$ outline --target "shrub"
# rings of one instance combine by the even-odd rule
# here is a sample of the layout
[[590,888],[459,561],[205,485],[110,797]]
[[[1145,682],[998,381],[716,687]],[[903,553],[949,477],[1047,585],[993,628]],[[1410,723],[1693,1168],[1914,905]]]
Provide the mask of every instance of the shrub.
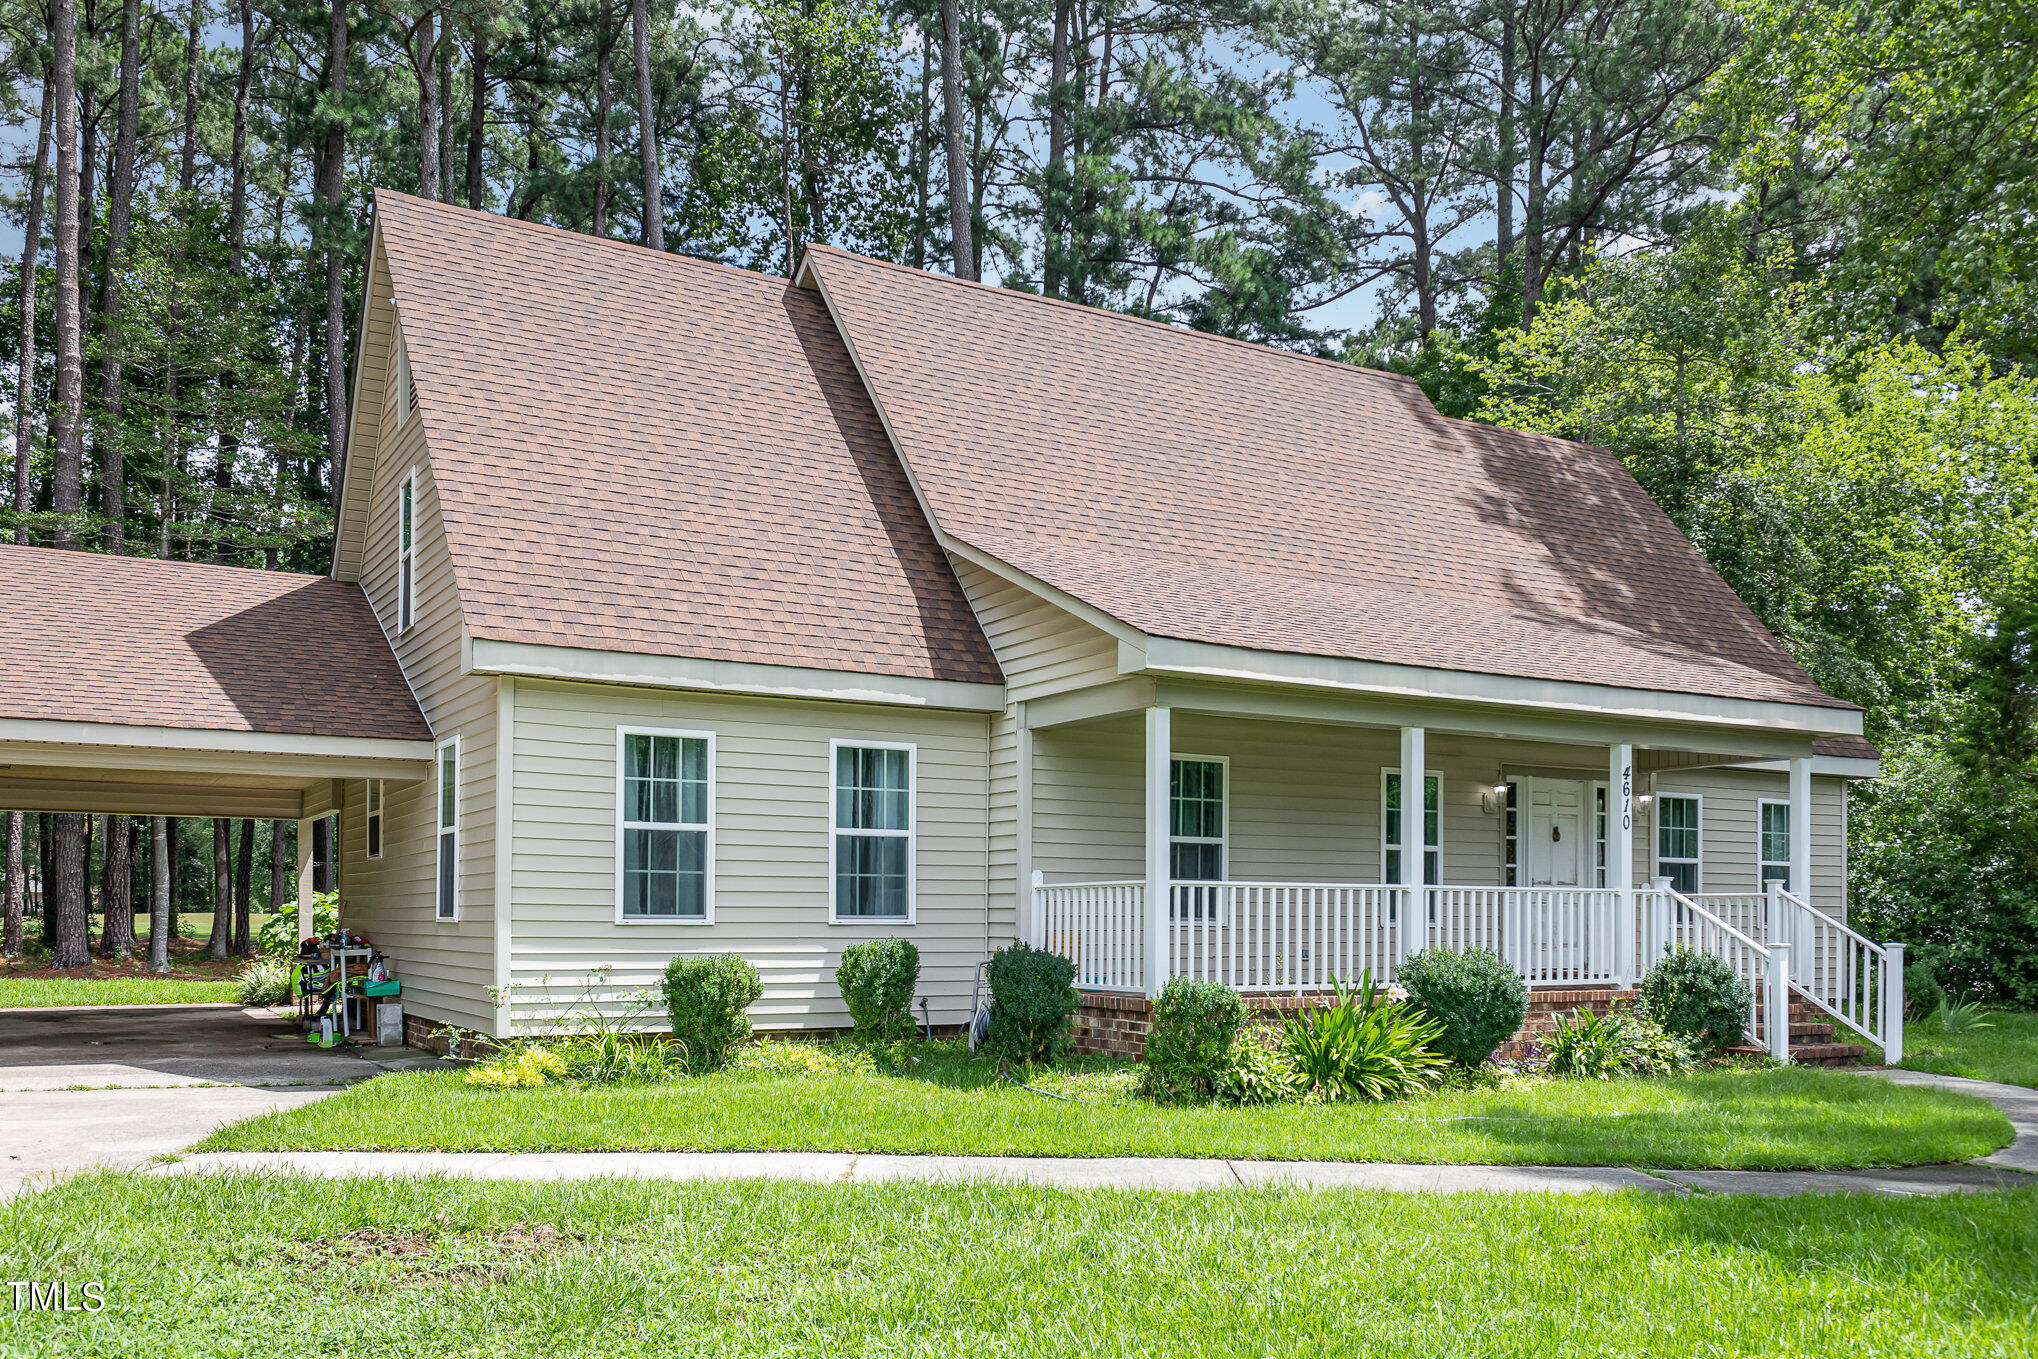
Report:
[[1075,973],[1073,962],[1052,953],[1016,943],[993,954],[987,971],[993,1001],[985,1046],[1002,1059],[1019,1062],[1054,1061],[1060,1056],[1068,1040],[1072,1018],[1081,1001],[1071,984]]
[[1697,1059],[1698,1054],[1689,1038],[1668,1031],[1643,1007],[1630,1012],[1626,1017],[1629,1036],[1629,1070],[1640,1075],[1669,1075],[1688,1070]]
[[1295,1079],[1308,1098],[1324,1101],[1355,1098],[1373,1100],[1397,1098],[1433,1084],[1449,1060],[1431,1046],[1442,1027],[1403,1002],[1389,1002],[1367,973],[1355,990],[1338,983],[1336,1005],[1305,1010],[1287,1019],[1281,1047],[1295,1068]]
[[575,1035],[556,1041],[551,1050],[563,1067],[563,1078],[587,1084],[647,1084],[671,1079],[678,1071],[671,1045],[606,1026],[589,1033]]
[[736,1050],[729,1063],[731,1070],[763,1075],[787,1077],[820,1077],[853,1074],[871,1075],[876,1073],[876,1063],[868,1050],[846,1044],[825,1046],[814,1042],[764,1039]]
[[889,1042],[912,1037],[918,1029],[910,1010],[919,975],[919,951],[912,942],[897,938],[882,938],[854,944],[845,949],[835,977],[855,1027],[878,1040]]
[[1947,999],[1947,994],[1936,978],[1929,962],[1921,960],[1907,963],[1903,971],[1904,987],[1904,1007],[1907,1020],[1926,1021],[1934,1016]]
[[1215,1080],[1224,1072],[1233,1043],[1246,1017],[1246,1007],[1238,993],[1220,983],[1177,977],[1168,981],[1152,1005],[1142,1080],[1142,1092],[1161,1102],[1204,1102],[1213,1097]]
[[[301,940],[297,933],[295,903],[286,903],[283,908],[267,918],[256,932],[255,940],[259,953],[265,957],[289,959],[295,957]],[[337,929],[339,920],[338,893],[316,893],[313,898],[314,931],[322,937]]]
[[1573,1010],[1569,1016],[1555,1015],[1553,1032],[1544,1040],[1547,1053],[1547,1069],[1551,1074],[1603,1079],[1632,1071],[1636,1041],[1627,1017],[1618,1013],[1599,1014],[1595,1012]]
[[664,972],[663,989],[674,1038],[682,1046],[687,1063],[700,1070],[721,1064],[729,1049],[746,1039],[751,1031],[746,1009],[762,996],[762,984],[756,968],[735,953],[673,958]]
[[291,998],[292,965],[276,958],[258,957],[245,965],[236,978],[237,998],[241,1005],[254,1006],[282,1004]]
[[1752,1014],[1751,991],[1724,960],[1681,945],[1660,958],[1648,971],[1641,984],[1642,1001],[1649,1014],[1668,1032],[1693,1039],[1703,1051],[1714,1054],[1743,1041]]
[[537,1087],[567,1076],[567,1066],[558,1054],[546,1045],[537,1043],[520,1043],[509,1046],[469,1068],[462,1077],[465,1083],[482,1088],[499,1090]]
[[1213,1080],[1213,1095],[1217,1100],[1240,1105],[1263,1105],[1295,1099],[1299,1093],[1295,1069],[1274,1031],[1264,1026],[1251,1025],[1238,1032],[1227,1052],[1223,1068]]
[[1433,1046],[1463,1067],[1475,1067],[1485,1062],[1496,1048],[1521,1027],[1529,1005],[1528,989],[1519,974],[1491,952],[1476,949],[1462,953],[1433,949],[1416,953],[1403,964],[1398,977],[1414,1002],[1443,1030]]

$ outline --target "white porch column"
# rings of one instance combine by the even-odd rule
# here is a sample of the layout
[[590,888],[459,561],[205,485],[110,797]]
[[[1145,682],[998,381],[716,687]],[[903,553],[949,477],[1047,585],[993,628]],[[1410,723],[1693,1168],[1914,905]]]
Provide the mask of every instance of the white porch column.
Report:
[[1883,1007],[1882,1025],[1885,1064],[1894,1065],[1902,1061],[1905,1050],[1903,1030],[1905,1003],[1904,978],[1904,962],[1905,944],[1901,942],[1885,942],[1884,973],[1881,991]]
[[1633,861],[1634,804],[1633,745],[1617,744],[1609,746],[1608,789],[1607,886],[1621,892],[1615,908],[1613,939],[1615,985],[1622,987],[1632,984],[1637,951],[1637,919]]
[[1399,957],[1405,959],[1426,946],[1428,915],[1423,869],[1425,854],[1426,756],[1425,745],[1426,729],[1418,725],[1400,728],[1400,812],[1401,886],[1407,888],[1400,920]]
[[315,915],[312,901],[314,880],[313,839],[314,818],[296,820],[297,835],[296,870],[297,937],[300,941],[315,932]]
[[1017,836],[1015,882],[1023,898],[1020,904],[1021,936],[1032,947],[1043,948],[1045,934],[1038,893],[1040,875],[1033,870],[1033,807],[1034,733],[1027,721],[1024,706],[1020,704],[1017,711],[1016,752]]
[[1793,758],[1789,764],[1789,890],[1807,905],[1811,902],[1809,876],[1811,833],[1810,758]]
[[1146,708],[1145,777],[1146,821],[1146,866],[1144,904],[1144,983],[1149,996],[1157,996],[1167,980],[1169,954],[1171,755],[1171,710],[1163,705]]

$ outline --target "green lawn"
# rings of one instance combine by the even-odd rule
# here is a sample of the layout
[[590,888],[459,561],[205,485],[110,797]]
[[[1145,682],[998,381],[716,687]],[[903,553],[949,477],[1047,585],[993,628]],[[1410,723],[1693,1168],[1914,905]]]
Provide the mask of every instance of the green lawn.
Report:
[[236,999],[236,985],[230,981],[195,981],[136,976],[112,978],[0,978],[0,1008],[24,1007],[177,1004],[229,1001]]
[[1379,1105],[1164,1108],[1130,1097],[1130,1069],[1096,1061],[1051,1083],[1076,1102],[1051,1099],[998,1081],[990,1067],[951,1044],[934,1044],[907,1074],[772,1075],[734,1070],[665,1085],[484,1091],[465,1084],[458,1072],[402,1073],[377,1078],[314,1106],[262,1116],[220,1130],[200,1145],[205,1150],[365,1149],[538,1150],[752,1149],[1069,1156],[1160,1155],[1287,1159],[1752,1168],[1881,1166],[1967,1159],[2008,1143],[2012,1131],[2003,1116],[1981,1100],[1822,1070],[1719,1071],[1664,1080],[1596,1082],[1544,1079]]
[[578,1183],[567,1185],[236,1177],[172,1179],[96,1175],[0,1206],[0,1278],[105,1282],[105,1311],[56,1315],[0,1308],[0,1353],[23,1356],[340,1354],[358,1356],[968,1355],[1431,1356],[2030,1356],[2038,1301],[2038,1191],[1914,1200],[1859,1197],[1437,1195],[1243,1190],[1184,1195],[994,1186]]
[[1901,1067],[2038,1088],[2038,1012],[2000,1012],[1986,1016],[1991,1027],[1949,1034],[1931,1022],[1907,1026],[1905,1034],[1907,1053]]

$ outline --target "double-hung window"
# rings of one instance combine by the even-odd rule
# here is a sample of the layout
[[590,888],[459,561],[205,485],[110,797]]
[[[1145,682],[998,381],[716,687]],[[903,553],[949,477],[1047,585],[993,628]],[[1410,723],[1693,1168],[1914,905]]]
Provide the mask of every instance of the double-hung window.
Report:
[[459,800],[459,739],[455,737],[440,745],[437,754],[435,799],[437,826],[435,914],[439,921],[457,921],[458,915],[459,837],[458,822]]
[[[1399,769],[1383,770],[1383,851],[1384,881],[1389,884],[1402,883],[1401,833],[1402,779]],[[1435,886],[1440,880],[1440,775],[1430,772],[1424,779],[1423,852],[1423,883]]]
[[1687,895],[1700,892],[1701,880],[1700,866],[1702,837],[1702,819],[1701,800],[1696,796],[1662,795],[1657,798],[1657,873],[1670,879],[1674,890]]
[[618,921],[711,922],[713,859],[713,737],[705,733],[632,730],[619,730]]
[[1759,881],[1765,888],[1770,881],[1781,882],[1787,889],[1791,887],[1790,874],[1791,846],[1790,803],[1783,801],[1765,801],[1759,802]]
[[909,744],[837,742],[830,743],[833,766],[832,824],[830,846],[831,918],[839,923],[885,920],[911,922],[914,909],[915,748]]
[[1226,875],[1227,793],[1227,762],[1221,758],[1177,757],[1171,761],[1170,836],[1170,876],[1175,881],[1223,881]]
[[408,630],[414,620],[415,563],[415,520],[416,474],[414,470],[402,483],[400,493],[398,534],[399,539],[398,584],[398,631]]
[[365,823],[366,857],[370,859],[381,859],[383,850],[384,820],[384,783],[379,777],[366,780],[366,808]]
[[1607,888],[1608,854],[1609,796],[1608,787],[1598,784],[1594,789],[1594,887]]

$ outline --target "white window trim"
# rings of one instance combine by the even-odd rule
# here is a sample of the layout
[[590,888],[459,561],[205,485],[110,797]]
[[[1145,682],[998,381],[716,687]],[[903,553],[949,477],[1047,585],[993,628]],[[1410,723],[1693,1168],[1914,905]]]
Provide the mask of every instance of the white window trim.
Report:
[[[824,785],[826,789],[827,863],[827,885],[830,926],[893,928],[913,926],[917,923],[917,838],[920,821],[917,794],[918,766],[917,743],[832,737],[829,744],[828,762]],[[839,750],[843,748],[901,750],[908,752],[908,828],[905,832],[850,830],[837,826],[838,786]],[[846,831],[851,834],[902,837],[907,840],[907,909],[904,917],[838,916],[837,911],[837,856],[838,834]]]
[[1661,807],[1665,799],[1689,800],[1697,804],[1697,836],[1696,855],[1693,860],[1673,859],[1668,862],[1679,863],[1690,862],[1694,864],[1694,894],[1702,894],[1704,889],[1705,818],[1702,793],[1664,792],[1659,790],[1653,794],[1650,843],[1653,877],[1667,876],[1662,870],[1661,842],[1662,822]]
[[401,429],[415,411],[415,393],[405,344],[400,329],[395,336],[395,357],[393,390],[394,428]]
[[1232,867],[1229,838],[1231,827],[1230,809],[1232,798],[1232,783],[1229,756],[1172,752],[1170,758],[1170,782],[1172,788],[1172,766],[1174,761],[1188,761],[1219,764],[1223,770],[1220,814],[1222,833],[1216,838],[1178,836],[1172,833],[1172,790],[1170,794],[1170,854],[1175,844],[1217,844],[1220,849],[1220,872],[1216,882],[1229,882]]
[[[1584,866],[1584,876],[1591,880],[1586,886],[1596,889],[1603,889],[1609,885],[1601,876],[1603,872],[1610,872],[1612,864],[1611,845],[1613,837],[1613,805],[1610,787],[1606,780],[1587,781],[1587,813],[1590,831],[1587,861]],[[1602,797],[1605,805],[1606,831],[1602,836],[1599,822]],[[1602,867],[1602,850],[1606,861]]]
[[364,809],[364,853],[368,860],[380,860],[386,847],[386,791],[383,779],[372,778],[365,780]]
[[[418,523],[417,469],[413,467],[400,485],[396,527],[398,540],[396,622],[396,631],[400,634],[408,631],[416,622]],[[407,499],[409,506],[409,542],[404,542],[404,506]]]
[[[461,738],[457,734],[438,744],[435,752],[432,797],[435,848],[433,868],[434,921],[444,924],[461,923],[461,829],[462,769]],[[453,752],[454,815],[451,828],[444,825],[443,790],[441,783],[443,754],[449,747]],[[447,830],[452,834],[451,915],[440,914],[438,910],[438,886],[444,871]]]
[[[715,918],[716,849],[717,749],[715,733],[709,731],[620,725],[616,732],[615,763],[614,918],[617,925],[699,927],[713,925]],[[624,835],[629,828],[652,828],[655,823],[629,823],[625,821],[625,740],[632,735],[697,739],[706,741],[707,788],[706,792],[704,912],[700,917],[626,915],[624,909]],[[679,828],[696,829],[686,823],[675,823]],[[671,829],[673,825],[657,824],[654,828]]]
[[[1402,769],[1398,765],[1381,767],[1379,779],[1379,872],[1383,886],[1400,886],[1399,882],[1387,881],[1388,852],[1398,847],[1389,844],[1386,812],[1388,780],[1391,775],[1399,775]],[[1425,779],[1436,778],[1439,786],[1438,829],[1438,841],[1435,845],[1424,844],[1423,851],[1436,850],[1438,859],[1438,886],[1443,885],[1443,863],[1441,849],[1445,801],[1444,796],[1444,781],[1440,770],[1430,769],[1425,771]],[[1502,824],[1504,837],[1504,809]],[[1426,815],[1423,822],[1426,830]]]
[[[1772,867],[1783,869],[1782,880],[1786,889],[1790,888],[1790,864],[1788,859],[1782,861],[1768,860],[1763,857],[1763,825],[1766,807],[1777,806],[1784,807],[1787,821],[1791,804],[1787,799],[1758,799],[1755,829],[1756,887],[1758,892],[1766,891],[1765,869]],[[1798,832],[1796,825],[1789,825],[1788,834],[1794,838]]]

